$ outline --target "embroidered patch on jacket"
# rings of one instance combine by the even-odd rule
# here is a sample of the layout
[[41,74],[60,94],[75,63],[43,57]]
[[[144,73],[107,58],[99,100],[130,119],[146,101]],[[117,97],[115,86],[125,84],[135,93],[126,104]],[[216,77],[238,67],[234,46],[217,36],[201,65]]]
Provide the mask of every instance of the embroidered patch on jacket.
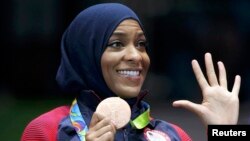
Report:
[[145,138],[149,141],[171,141],[170,137],[165,133],[161,131],[157,130],[152,130],[148,128],[144,129],[144,134]]

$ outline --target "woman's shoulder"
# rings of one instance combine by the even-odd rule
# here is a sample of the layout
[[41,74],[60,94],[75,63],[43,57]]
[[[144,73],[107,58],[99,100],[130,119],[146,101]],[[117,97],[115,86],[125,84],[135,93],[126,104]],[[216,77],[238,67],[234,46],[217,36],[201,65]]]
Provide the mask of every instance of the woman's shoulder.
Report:
[[45,140],[43,139],[50,140],[55,140],[58,127],[59,124],[61,120],[65,117],[69,115],[70,106],[62,106],[55,108],[39,116],[31,121],[26,127],[23,133],[21,141],[35,140]]
[[62,116],[68,115],[69,114],[70,106],[65,106],[67,105],[63,106],[57,107],[45,113],[38,117],[39,119],[39,117],[42,118],[47,118],[52,119],[50,118],[54,119],[52,118],[58,118]]
[[60,121],[61,119],[69,114],[70,107],[68,106],[59,106],[61,107],[57,107],[45,113],[44,113],[31,121],[30,124],[33,123],[33,124],[38,122],[39,123],[43,123],[48,124],[48,123],[52,124],[59,120]]

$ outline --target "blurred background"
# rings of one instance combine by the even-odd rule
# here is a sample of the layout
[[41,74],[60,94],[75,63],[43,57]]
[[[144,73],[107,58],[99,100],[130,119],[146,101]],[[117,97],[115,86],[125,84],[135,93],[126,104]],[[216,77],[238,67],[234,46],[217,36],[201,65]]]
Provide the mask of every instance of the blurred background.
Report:
[[0,123],[2,129],[0,136],[1,140],[9,141],[20,140],[22,132],[27,124],[34,118],[43,113],[60,105],[70,104],[74,96],[61,92],[56,83],[55,77],[60,60],[60,42],[63,32],[77,14],[82,10],[92,5],[103,2],[120,2],[132,8],[138,15],[143,23],[150,46],[151,68],[144,87],[150,90],[150,94],[145,99],[152,105],[152,117],[159,118],[175,123],[179,125],[190,134],[194,141],[206,140],[206,131],[197,117],[191,113],[181,109],[173,109],[171,105],[172,101],[179,99],[187,99],[195,102],[200,103],[202,98],[199,87],[192,71],[191,64],[191,59],[197,59],[202,66],[204,66],[204,55],[207,51],[212,53],[214,61],[223,61],[226,67],[228,76],[229,88],[231,90],[234,80],[235,75],[240,74],[242,77],[242,84],[239,97],[241,104],[239,124],[248,124],[250,113],[247,109],[250,98],[250,60],[249,49],[250,41],[250,0],[178,0],[112,0],[29,0],[5,0],[1,5],[0,39],[1,43],[0,60]]

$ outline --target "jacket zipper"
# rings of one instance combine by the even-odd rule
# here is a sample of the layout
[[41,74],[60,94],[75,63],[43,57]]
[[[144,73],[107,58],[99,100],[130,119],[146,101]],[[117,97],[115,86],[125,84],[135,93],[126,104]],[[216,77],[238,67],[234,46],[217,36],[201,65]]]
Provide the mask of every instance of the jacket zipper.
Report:
[[123,133],[124,141],[128,141],[127,130],[125,129],[123,129]]

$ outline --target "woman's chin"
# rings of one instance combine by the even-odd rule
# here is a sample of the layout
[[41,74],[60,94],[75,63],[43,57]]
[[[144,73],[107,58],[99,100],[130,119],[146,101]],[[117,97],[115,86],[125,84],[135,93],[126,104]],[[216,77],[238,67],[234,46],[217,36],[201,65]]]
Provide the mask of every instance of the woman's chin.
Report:
[[118,95],[116,96],[118,96],[125,99],[137,97],[139,95],[139,91],[126,91],[125,93],[121,93]]

